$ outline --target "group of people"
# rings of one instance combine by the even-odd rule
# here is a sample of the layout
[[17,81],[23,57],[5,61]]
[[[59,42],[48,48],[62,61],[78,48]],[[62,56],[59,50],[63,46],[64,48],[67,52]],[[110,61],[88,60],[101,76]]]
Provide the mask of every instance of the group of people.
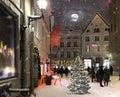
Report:
[[59,67],[54,67],[53,69],[54,73],[56,73],[62,77],[63,77],[63,75],[64,73],[67,78],[68,76],[69,71],[70,72],[67,66],[66,67],[62,66],[57,66]]
[[[89,66],[87,69],[89,76],[90,74],[91,80],[92,82],[96,80],[98,83],[99,81],[99,83],[101,87],[108,86],[108,82],[110,81],[110,75],[114,74],[113,73],[113,69],[111,65],[108,69],[108,67],[99,66],[99,68],[95,68],[93,65],[91,68]],[[103,83],[104,83],[104,84],[103,85]]]
[[[110,75],[114,74],[113,73],[113,67],[112,66],[108,67],[110,68],[102,66],[96,67],[92,66],[91,69],[89,66],[87,69],[88,73],[90,76],[92,82],[96,81],[99,82],[99,83],[101,87],[108,86],[108,82],[110,81]],[[65,75],[67,78],[70,71],[68,68],[69,67],[59,66],[58,66],[53,68],[54,73],[58,74],[59,76],[60,74],[61,79],[65,73]]]

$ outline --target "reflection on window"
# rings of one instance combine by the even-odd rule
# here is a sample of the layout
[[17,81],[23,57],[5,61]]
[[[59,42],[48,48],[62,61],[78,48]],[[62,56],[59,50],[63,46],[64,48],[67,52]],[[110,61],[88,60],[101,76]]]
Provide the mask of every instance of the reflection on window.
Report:
[[13,64],[14,62],[14,51],[10,48],[7,47],[7,45],[3,44],[3,41],[0,41],[0,80],[2,78],[6,78],[11,76],[14,75],[15,71],[15,68],[11,65],[15,65]]
[[0,29],[0,34],[1,32],[0,39],[0,80],[3,79],[10,78],[15,76],[15,70],[16,72],[15,65],[15,53],[14,48],[15,44],[14,39],[15,41],[14,37],[15,39],[14,35],[16,27],[15,29],[15,18],[9,14],[9,13],[2,9],[0,9],[0,28],[4,28],[5,29]]

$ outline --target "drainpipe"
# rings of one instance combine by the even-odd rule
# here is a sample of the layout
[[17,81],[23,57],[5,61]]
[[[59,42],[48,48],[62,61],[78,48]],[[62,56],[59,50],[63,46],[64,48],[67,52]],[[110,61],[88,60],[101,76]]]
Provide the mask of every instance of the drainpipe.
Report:
[[[30,93],[34,95],[35,95],[34,90],[34,55],[33,57],[34,51],[33,53],[34,45],[34,30],[32,30],[30,34]],[[32,29],[33,29],[33,28],[32,27]]]
[[[22,63],[21,68],[21,88],[28,88],[28,84],[27,86],[28,80],[25,78],[27,78],[27,74],[26,67],[27,69],[26,62],[26,31],[25,31],[27,27],[25,25],[25,1],[24,0],[22,1],[20,0],[20,8],[12,1],[14,0],[9,0],[14,6],[21,14],[20,21],[20,33],[21,37],[20,44],[21,49],[20,47],[20,51],[21,65]],[[23,9],[20,9],[21,8]]]
[[26,74],[27,76],[26,71],[26,60],[25,62],[26,56],[26,33],[25,28],[27,28],[23,25],[25,25],[25,1],[20,1],[20,5],[23,10],[23,14],[21,16],[21,30],[20,35],[21,33],[21,39],[20,43],[21,49],[20,53],[21,61],[21,65],[22,63],[21,68],[21,88],[26,88],[27,86],[26,87],[27,83],[27,81],[26,77],[27,79]]
[[[29,36],[30,40],[30,46],[29,44],[30,48],[30,69],[28,69],[27,60],[27,34],[25,30],[24,29],[26,27],[22,26],[22,29],[23,27],[22,36],[22,56],[21,54],[22,62],[22,74],[21,77],[22,75],[21,80],[21,84],[22,88],[29,88],[29,91],[30,95],[35,97],[36,95],[34,92],[34,56],[33,55],[34,51],[33,53],[34,45],[34,28],[31,28],[31,31],[30,28],[30,27],[34,26],[30,24],[26,25],[28,26],[28,32],[30,32],[30,38]],[[25,17],[23,14],[22,18],[23,16],[23,24],[25,24]],[[26,93],[25,92],[21,93],[25,96],[26,96]],[[25,12],[25,6],[23,6],[23,8]],[[23,2],[23,5],[25,4],[24,0]]]

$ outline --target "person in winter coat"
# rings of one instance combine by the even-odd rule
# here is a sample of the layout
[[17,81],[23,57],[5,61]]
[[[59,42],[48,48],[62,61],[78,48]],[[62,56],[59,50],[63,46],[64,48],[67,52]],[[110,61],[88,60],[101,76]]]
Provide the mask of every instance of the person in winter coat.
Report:
[[64,70],[62,65],[60,68],[60,73],[62,79],[63,76]]
[[99,83],[101,87],[105,87],[102,85],[104,74],[103,66],[100,66],[99,69]]
[[113,75],[113,68],[114,67],[110,66],[110,75]]
[[66,66],[64,72],[66,76],[67,78],[68,76],[69,71],[67,67]]
[[108,86],[108,84],[110,77],[110,70],[106,67],[105,66],[104,73],[104,86]]
[[93,82],[95,78],[95,69],[92,65],[91,69],[91,73],[90,71],[91,77],[91,81]]

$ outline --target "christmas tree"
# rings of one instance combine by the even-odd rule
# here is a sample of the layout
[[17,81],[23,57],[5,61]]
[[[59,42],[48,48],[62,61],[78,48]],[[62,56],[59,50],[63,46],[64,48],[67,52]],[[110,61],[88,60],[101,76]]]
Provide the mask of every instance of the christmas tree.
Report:
[[70,93],[77,94],[84,94],[88,93],[89,88],[90,89],[88,77],[87,78],[88,73],[87,72],[84,68],[83,62],[82,61],[80,57],[81,56],[77,56],[74,62],[74,64],[71,70],[72,74],[70,80],[70,85],[69,83],[68,88],[70,92]]

